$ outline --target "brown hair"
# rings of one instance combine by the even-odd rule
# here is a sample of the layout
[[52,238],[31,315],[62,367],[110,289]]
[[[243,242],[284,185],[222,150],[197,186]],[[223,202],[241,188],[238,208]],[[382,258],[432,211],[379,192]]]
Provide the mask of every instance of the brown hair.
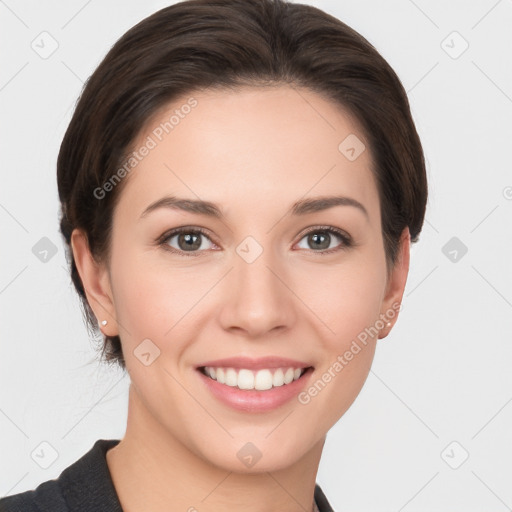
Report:
[[[109,262],[113,212],[126,178],[100,199],[94,192],[112,176],[122,163],[130,146],[151,117],[172,100],[195,91],[208,88],[286,84],[307,88],[329,99],[349,113],[360,123],[370,147],[381,207],[382,231],[388,268],[396,262],[401,232],[408,225],[412,242],[416,242],[424,220],[427,197],[427,183],[423,151],[411,114],[406,93],[398,77],[386,61],[366,39],[341,21],[312,6],[277,0],[188,0],[164,8],[135,25],[118,40],[85,84],[60,149],[57,164],[57,176],[61,210],[60,228],[66,243],[72,280],[81,300],[85,318],[92,333],[98,333],[96,318],[87,301],[70,246],[72,229],[81,228],[87,236],[90,251],[98,262]],[[108,362],[115,362],[125,368],[119,335],[104,338],[102,354]]]

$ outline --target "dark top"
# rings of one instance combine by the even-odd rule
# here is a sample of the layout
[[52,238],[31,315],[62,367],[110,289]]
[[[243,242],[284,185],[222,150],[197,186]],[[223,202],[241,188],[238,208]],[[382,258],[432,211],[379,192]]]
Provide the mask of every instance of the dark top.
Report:
[[[23,492],[0,499],[0,512],[123,512],[109,470],[106,459],[106,451],[118,444],[120,440],[114,439],[109,440],[99,439],[94,444],[91,449],[75,462],[63,470],[58,478],[41,483],[36,489]],[[314,495],[315,504],[320,512],[334,512],[318,484],[316,484]]]

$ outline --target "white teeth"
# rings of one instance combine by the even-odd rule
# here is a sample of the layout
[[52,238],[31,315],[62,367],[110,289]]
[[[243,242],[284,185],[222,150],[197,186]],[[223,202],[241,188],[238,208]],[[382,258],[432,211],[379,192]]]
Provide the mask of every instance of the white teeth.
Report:
[[219,368],[215,370],[216,374],[215,380],[216,380],[220,383],[225,384],[225,373],[223,368]]
[[[254,389],[255,385],[255,376],[253,372],[245,369],[240,369],[238,375],[238,379],[237,384],[240,389],[248,389],[246,390]],[[236,372],[235,373],[236,376]]]
[[300,378],[303,372],[303,368],[281,368],[275,369],[273,374],[271,369],[263,369],[255,372],[248,369],[241,369],[237,371],[233,368],[224,368],[204,367],[204,373],[211,378],[218,381],[219,383],[245,390],[265,390],[286,385]]
[[228,368],[226,372],[225,383],[226,385],[234,387],[238,385],[237,384],[238,379],[236,371],[232,368]]
[[273,378],[273,386],[276,387],[282,386],[284,383],[284,375],[283,370],[280,368],[274,373]]
[[[257,372],[254,381],[254,388],[257,390],[264,390],[271,389],[273,385],[273,379],[270,370],[263,369]],[[241,370],[240,373],[241,373],[245,370]],[[254,372],[249,372],[252,373]]]
[[287,384],[288,384],[293,381],[294,377],[294,369],[292,368],[288,368],[284,376],[284,383]]

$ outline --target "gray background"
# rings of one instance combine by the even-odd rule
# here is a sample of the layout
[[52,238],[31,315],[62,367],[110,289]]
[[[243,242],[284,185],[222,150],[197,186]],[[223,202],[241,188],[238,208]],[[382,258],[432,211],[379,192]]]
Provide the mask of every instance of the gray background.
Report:
[[[427,159],[430,193],[425,225],[419,243],[413,246],[411,268],[400,318],[390,337],[379,342],[373,369],[357,401],[329,433],[317,479],[336,511],[504,511],[512,508],[512,345],[512,180],[510,147],[512,139],[512,1],[322,1],[312,2],[362,33],[393,66],[406,88]],[[0,61],[1,157],[0,222],[2,231],[0,277],[0,448],[0,496],[22,492],[56,476],[90,448],[97,438],[122,438],[126,422],[128,376],[95,362],[94,341],[89,339],[66,268],[63,247],[58,230],[58,204],[55,173],[57,151],[83,83],[118,37],[138,21],[169,3],[162,1],[24,1],[0,0]]]

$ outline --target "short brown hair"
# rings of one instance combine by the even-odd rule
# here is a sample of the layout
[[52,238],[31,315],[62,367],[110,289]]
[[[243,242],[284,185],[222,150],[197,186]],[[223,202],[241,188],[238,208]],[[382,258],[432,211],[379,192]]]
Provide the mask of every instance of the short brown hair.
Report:
[[[60,229],[66,243],[72,280],[81,300],[86,320],[91,331],[98,334],[96,319],[87,301],[70,246],[72,229],[79,228],[85,232],[91,252],[97,261],[105,262],[109,259],[113,213],[126,179],[100,200],[94,194],[115,172],[130,146],[151,116],[175,98],[206,88],[286,84],[307,88],[328,98],[354,116],[363,128],[374,162],[373,172],[376,179],[381,207],[382,231],[388,267],[396,262],[401,232],[408,225],[412,242],[416,242],[424,221],[427,197],[427,181],[423,151],[411,114],[405,90],[392,68],[367,40],[343,22],[315,7],[281,0],[187,0],[162,9],[138,23],[117,41],[85,84],[60,149],[57,164],[58,189],[61,205]],[[104,338],[102,356],[125,367],[119,335]]]

